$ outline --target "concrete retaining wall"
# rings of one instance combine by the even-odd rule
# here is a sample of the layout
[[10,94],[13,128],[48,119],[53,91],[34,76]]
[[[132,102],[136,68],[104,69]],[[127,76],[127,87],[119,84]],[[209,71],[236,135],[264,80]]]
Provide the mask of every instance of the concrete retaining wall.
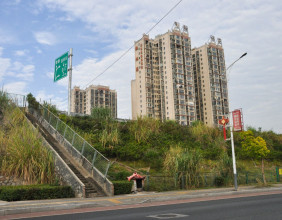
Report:
[[24,185],[24,181],[20,179],[13,176],[5,176],[0,174],[0,186],[11,186]]

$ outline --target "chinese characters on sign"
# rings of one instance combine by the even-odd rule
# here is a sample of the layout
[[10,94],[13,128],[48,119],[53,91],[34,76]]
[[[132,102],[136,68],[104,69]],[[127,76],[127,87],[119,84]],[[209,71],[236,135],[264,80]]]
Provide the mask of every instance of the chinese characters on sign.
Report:
[[232,113],[233,119],[233,125],[234,131],[241,131],[243,130],[243,126],[242,119],[241,111],[240,109],[236,109],[238,110],[234,110]]
[[67,76],[68,70],[68,52],[65,53],[61,56],[55,60],[55,65],[54,78],[54,82],[55,82]]

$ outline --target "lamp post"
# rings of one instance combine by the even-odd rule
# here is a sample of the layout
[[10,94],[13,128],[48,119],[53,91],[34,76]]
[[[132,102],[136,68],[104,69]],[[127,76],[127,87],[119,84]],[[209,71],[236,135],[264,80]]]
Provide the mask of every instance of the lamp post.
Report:
[[244,54],[240,56],[240,57],[227,67],[226,71],[231,68],[234,64],[242,58],[247,55],[247,52],[244,53]]
[[[230,134],[231,132],[230,138],[229,140],[231,141],[232,155],[233,168],[234,178],[234,186],[236,192],[238,187],[237,184],[237,172],[236,167],[235,150],[234,146],[233,129],[233,125],[232,112],[229,112],[230,116],[229,115],[230,119]],[[248,54],[246,53],[244,53],[244,54],[240,56],[240,57],[227,67],[226,71],[231,68],[234,64],[242,58]]]

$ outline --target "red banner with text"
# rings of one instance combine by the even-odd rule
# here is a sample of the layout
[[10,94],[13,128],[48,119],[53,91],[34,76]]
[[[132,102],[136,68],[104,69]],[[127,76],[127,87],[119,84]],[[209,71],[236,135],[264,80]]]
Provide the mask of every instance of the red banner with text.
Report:
[[233,127],[234,131],[242,131],[243,129],[242,114],[240,109],[238,109],[233,111],[232,110],[233,122]]

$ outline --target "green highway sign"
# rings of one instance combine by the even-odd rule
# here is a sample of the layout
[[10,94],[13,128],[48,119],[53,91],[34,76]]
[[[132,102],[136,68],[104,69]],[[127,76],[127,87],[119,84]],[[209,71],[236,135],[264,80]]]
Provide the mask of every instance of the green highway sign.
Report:
[[55,60],[55,65],[54,78],[54,82],[55,82],[67,76],[68,70],[68,52],[65,53],[61,56]]

